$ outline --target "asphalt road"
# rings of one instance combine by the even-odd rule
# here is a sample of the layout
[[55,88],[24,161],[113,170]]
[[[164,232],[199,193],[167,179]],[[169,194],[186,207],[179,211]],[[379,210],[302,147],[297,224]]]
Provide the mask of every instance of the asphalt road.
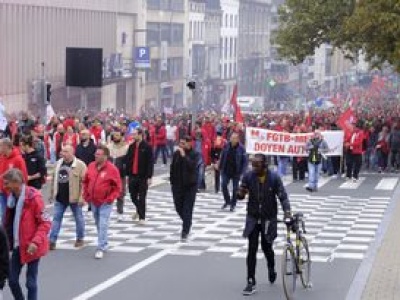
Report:
[[[96,236],[92,217],[87,216],[87,246],[80,250],[74,250],[72,246],[74,239],[74,224],[69,211],[66,215],[57,250],[52,252],[41,261],[39,299],[106,299],[137,299],[166,300],[207,299],[211,300],[242,299],[241,292],[246,282],[245,258],[247,245],[241,237],[245,214],[245,203],[240,203],[234,213],[219,210],[223,201],[221,195],[213,193],[212,183],[208,183],[210,192],[197,195],[192,234],[188,243],[182,244],[179,240],[180,222],[174,210],[167,180],[166,170],[157,171],[157,184],[148,191],[148,220],[145,226],[135,225],[129,218],[134,209],[127,199],[127,214],[125,222],[118,223],[114,213],[110,228],[110,250],[101,261],[93,259]],[[310,194],[304,190],[305,182],[291,182],[290,177],[284,180],[292,203],[293,211],[302,211],[306,214],[307,237],[311,247],[313,289],[304,291],[298,284],[296,299],[345,299],[356,272],[375,236],[376,231],[390,202],[399,178],[396,174],[379,175],[362,173],[360,183],[348,183],[343,180],[325,177],[321,179],[319,192]],[[260,255],[257,268],[257,294],[250,297],[256,299],[284,299],[279,267],[284,229],[280,228],[276,244],[278,280],[273,286],[268,283],[265,261]],[[5,299],[11,299],[7,288]],[[49,193],[44,189],[43,194]]]

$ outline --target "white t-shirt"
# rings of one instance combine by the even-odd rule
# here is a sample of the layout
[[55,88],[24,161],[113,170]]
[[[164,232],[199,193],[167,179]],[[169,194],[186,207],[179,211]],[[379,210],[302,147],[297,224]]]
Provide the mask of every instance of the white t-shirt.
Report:
[[177,128],[174,124],[174,126],[168,125],[166,125],[166,131],[167,139],[170,140],[175,140],[176,136],[176,132]]

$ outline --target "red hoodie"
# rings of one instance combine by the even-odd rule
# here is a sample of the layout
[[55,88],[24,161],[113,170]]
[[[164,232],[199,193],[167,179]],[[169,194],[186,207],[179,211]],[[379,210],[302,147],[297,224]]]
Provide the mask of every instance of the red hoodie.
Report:
[[352,134],[348,134],[345,138],[345,145],[348,145],[348,149],[350,150],[352,154],[362,154],[363,152],[363,145],[364,135],[363,131],[359,130],[360,129],[355,129]]
[[10,169],[14,168],[19,169],[22,173],[24,177],[24,181],[27,182],[28,175],[25,162],[23,158],[19,149],[14,147],[13,148],[11,153],[8,157],[4,155],[0,157],[0,191],[4,193],[7,192],[4,190],[3,181],[3,175]]
[[[51,226],[50,217],[45,211],[45,207],[42,198],[41,192],[32,187],[26,186],[25,189],[25,197],[21,217],[19,232],[19,236],[20,258],[21,264],[26,264],[46,255],[49,249],[48,233],[49,233]],[[4,224],[7,229],[13,226],[13,218],[11,209],[7,207]],[[37,245],[37,251],[32,255],[28,254],[27,250],[30,243]],[[13,242],[11,236],[9,236],[10,244],[10,248]]]
[[167,144],[166,129],[164,125],[159,126],[157,125],[156,124],[154,133],[155,135],[155,146],[163,146]]
[[122,187],[119,170],[110,162],[107,160],[103,167],[99,170],[95,162],[90,163],[87,169],[83,182],[83,197],[86,202],[94,204],[96,206],[100,206],[104,204],[112,204],[116,198],[120,195]]

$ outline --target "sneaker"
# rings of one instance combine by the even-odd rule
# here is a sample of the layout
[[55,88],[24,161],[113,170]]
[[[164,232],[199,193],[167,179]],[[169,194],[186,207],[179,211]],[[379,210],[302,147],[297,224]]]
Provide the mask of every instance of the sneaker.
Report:
[[230,212],[234,212],[235,210],[235,206],[231,206],[230,208]]
[[251,280],[248,280],[248,282],[246,286],[243,290],[242,294],[245,296],[249,296],[255,293],[256,291],[256,286],[255,281]]
[[312,188],[307,186],[306,189],[307,191],[312,192],[314,191]]
[[95,254],[95,259],[102,259],[104,256],[104,252],[101,250],[97,250]]
[[117,222],[121,222],[124,221],[123,214],[118,214],[117,221]]
[[277,274],[274,268],[270,268],[272,269],[268,269],[268,273],[269,281],[272,285],[276,280]]
[[222,204],[224,205],[220,208],[223,210],[226,209],[229,205],[225,203],[226,204]]
[[74,245],[75,248],[80,248],[84,246],[84,240],[80,239],[77,239]]
[[132,218],[133,221],[137,221],[139,218],[139,217],[138,213],[133,213]]
[[138,221],[138,225],[145,225],[146,223],[145,219],[141,219]]
[[51,251],[56,250],[56,243],[54,242],[50,242],[49,249]]
[[358,178],[353,178],[353,183],[357,183],[358,182]]

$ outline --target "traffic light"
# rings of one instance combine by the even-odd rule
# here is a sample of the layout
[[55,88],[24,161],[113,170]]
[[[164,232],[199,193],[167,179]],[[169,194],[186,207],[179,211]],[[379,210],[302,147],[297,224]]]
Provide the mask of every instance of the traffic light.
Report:
[[45,104],[50,104],[51,100],[51,83],[47,82],[45,84],[45,96],[44,98]]

